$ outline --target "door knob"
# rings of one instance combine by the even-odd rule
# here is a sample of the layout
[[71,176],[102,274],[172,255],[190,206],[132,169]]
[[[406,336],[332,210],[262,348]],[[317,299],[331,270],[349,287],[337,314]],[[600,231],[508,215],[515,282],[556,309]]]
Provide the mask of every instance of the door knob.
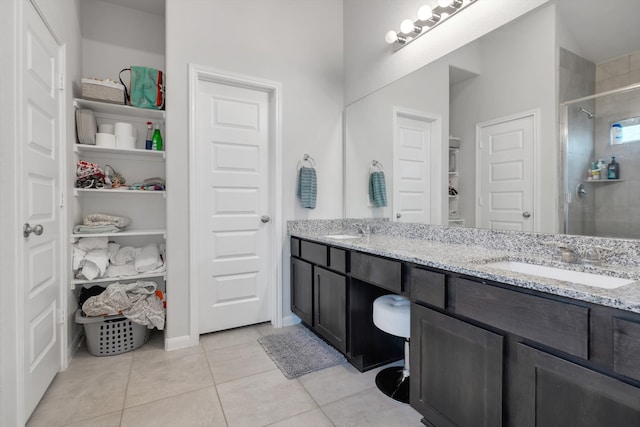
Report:
[[525,212],[522,213],[522,215],[524,218],[528,218],[532,215],[530,213],[525,211]]
[[268,223],[270,221],[270,217],[268,215],[265,215],[261,216],[261,219],[262,223]]
[[28,223],[25,223],[23,227],[23,235],[26,239],[32,233],[33,233],[38,236],[42,234],[44,229],[42,225],[38,224],[33,227]]
[[397,213],[396,216],[396,218],[401,218],[402,215],[399,213]]

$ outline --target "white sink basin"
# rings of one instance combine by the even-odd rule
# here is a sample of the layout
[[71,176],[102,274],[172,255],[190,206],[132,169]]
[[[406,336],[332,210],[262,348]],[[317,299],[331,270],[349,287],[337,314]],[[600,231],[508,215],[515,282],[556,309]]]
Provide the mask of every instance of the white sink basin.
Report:
[[512,261],[503,261],[485,264],[486,266],[535,276],[543,277],[580,284],[607,289],[614,289],[634,282],[637,280],[613,277],[605,275],[567,270],[561,268],[551,267]]
[[333,235],[326,235],[322,237],[336,239],[340,240],[353,239],[355,239],[362,237],[358,235],[357,235],[337,234]]

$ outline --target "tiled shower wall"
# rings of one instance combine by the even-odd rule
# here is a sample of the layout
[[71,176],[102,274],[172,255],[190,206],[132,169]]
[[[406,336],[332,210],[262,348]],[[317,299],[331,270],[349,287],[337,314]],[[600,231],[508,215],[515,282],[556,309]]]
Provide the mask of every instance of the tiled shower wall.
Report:
[[[623,182],[611,182],[591,183],[586,185],[593,188],[595,207],[594,235],[633,238],[640,238],[640,142],[616,145],[610,145],[610,127],[613,122],[627,118],[640,116],[640,89],[629,93],[599,97],[595,103],[595,154],[593,159],[604,159],[608,164],[612,156],[616,156],[616,160],[620,165],[620,177]],[[596,65],[596,94],[640,82],[640,51]]]

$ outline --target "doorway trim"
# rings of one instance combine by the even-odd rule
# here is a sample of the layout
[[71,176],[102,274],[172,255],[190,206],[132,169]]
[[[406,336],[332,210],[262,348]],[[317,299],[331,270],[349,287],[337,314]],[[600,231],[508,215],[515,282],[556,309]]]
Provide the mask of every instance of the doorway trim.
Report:
[[480,219],[479,199],[481,194],[481,179],[479,178],[480,166],[480,156],[481,132],[484,127],[491,126],[505,122],[521,119],[528,117],[532,117],[533,121],[533,175],[532,179],[533,183],[533,197],[534,227],[533,232],[541,230],[541,223],[542,215],[540,215],[541,209],[540,179],[539,160],[541,155],[540,150],[539,136],[541,135],[540,124],[540,109],[534,109],[494,119],[476,124],[475,163],[476,178],[474,203],[475,211],[475,223],[477,227]]
[[392,193],[393,197],[392,204],[392,216],[391,221],[397,221],[397,214],[398,202],[395,200],[397,176],[399,169],[396,153],[398,142],[398,117],[403,116],[408,118],[431,123],[431,139],[430,150],[427,154],[425,161],[430,162],[431,177],[429,190],[431,195],[430,212],[430,224],[442,224],[443,219],[442,212],[445,205],[441,175],[443,171],[441,159],[443,151],[442,146],[442,116],[417,110],[397,106],[393,106],[393,116],[392,120],[393,132],[393,152]]
[[197,141],[198,97],[201,82],[209,82],[262,91],[269,94],[269,114],[270,134],[269,139],[270,193],[273,197],[270,208],[273,221],[272,231],[268,238],[271,243],[271,253],[269,261],[273,267],[270,279],[271,300],[270,305],[272,325],[277,328],[282,327],[282,260],[283,240],[282,197],[282,84],[278,82],[190,63],[188,67],[189,79],[189,140],[188,144],[189,154],[189,284],[189,338],[191,346],[199,343],[199,284],[195,283],[198,269],[196,253],[197,253],[196,236],[201,230],[197,229],[197,218],[196,211],[198,192],[198,179],[197,160],[199,153]]

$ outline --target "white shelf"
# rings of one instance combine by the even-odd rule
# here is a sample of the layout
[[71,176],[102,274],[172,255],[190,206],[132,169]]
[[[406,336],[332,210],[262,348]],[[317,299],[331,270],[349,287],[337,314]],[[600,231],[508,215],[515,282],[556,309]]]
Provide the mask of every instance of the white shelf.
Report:
[[595,183],[593,184],[602,183],[607,183],[620,182],[625,181],[622,179],[598,179],[594,180],[585,180],[584,183]]
[[92,110],[95,112],[139,118],[153,120],[164,121],[165,117],[165,111],[163,110],[144,109],[125,105],[107,103],[105,102],[95,101],[76,98],[74,101],[74,106],[80,108],[84,108]]
[[74,196],[79,197],[85,195],[100,195],[100,196],[109,194],[114,195],[126,194],[131,195],[142,195],[140,194],[160,196],[166,197],[166,191],[154,190],[140,190],[118,189],[97,189],[89,188],[91,189],[74,188]]
[[153,159],[161,160],[165,159],[165,151],[158,151],[138,149],[127,149],[103,147],[92,145],[76,144],[73,151],[79,154],[91,153],[104,154],[116,154],[128,156],[143,157]]
[[458,172],[456,171],[451,172],[450,170],[449,175],[450,176],[458,176]]
[[83,279],[75,279],[71,280],[71,289],[74,290],[76,285],[95,284],[101,284],[115,282],[122,280],[137,280],[155,278],[161,278],[166,281],[166,272],[161,273],[149,274],[143,274],[128,276],[124,276],[103,278],[91,280]]
[[166,230],[162,229],[151,229],[147,230],[132,230],[116,232],[104,233],[73,233],[71,237],[75,239],[85,237],[114,237],[137,236],[152,236],[156,235],[161,236],[166,236]]

